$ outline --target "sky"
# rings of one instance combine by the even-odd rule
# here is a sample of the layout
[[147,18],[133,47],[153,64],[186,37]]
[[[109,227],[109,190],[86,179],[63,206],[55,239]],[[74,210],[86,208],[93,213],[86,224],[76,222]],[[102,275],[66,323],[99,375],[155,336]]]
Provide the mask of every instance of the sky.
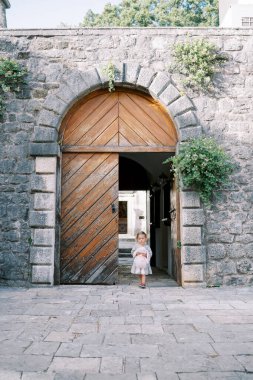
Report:
[[12,29],[27,28],[58,28],[62,22],[73,27],[78,27],[86,12],[91,9],[95,12],[101,12],[103,9],[105,4],[109,2],[113,4],[118,4],[121,0],[9,0],[11,8],[6,10],[8,28]]

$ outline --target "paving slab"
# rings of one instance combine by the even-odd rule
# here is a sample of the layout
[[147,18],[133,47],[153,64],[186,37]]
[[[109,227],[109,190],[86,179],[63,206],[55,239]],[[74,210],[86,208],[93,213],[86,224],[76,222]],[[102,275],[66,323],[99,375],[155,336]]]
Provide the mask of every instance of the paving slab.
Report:
[[186,289],[175,286],[149,286],[143,290],[133,282],[111,286],[96,285],[92,286],[84,285],[27,288],[0,288],[0,380],[206,380],[253,380],[253,292],[251,288]]

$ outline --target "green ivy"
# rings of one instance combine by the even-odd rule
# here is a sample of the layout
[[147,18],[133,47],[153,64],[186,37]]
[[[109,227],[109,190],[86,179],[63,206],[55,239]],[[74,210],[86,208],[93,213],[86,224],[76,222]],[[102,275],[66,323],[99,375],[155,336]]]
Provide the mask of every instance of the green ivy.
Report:
[[212,138],[198,138],[198,139],[187,141],[182,147],[178,155],[168,159],[163,163],[172,163],[171,171],[173,172],[178,179],[181,178],[184,186],[192,188],[197,191],[198,191],[202,200],[206,205],[210,205],[213,192],[225,185],[228,184],[230,175],[234,169],[231,159],[225,152]]
[[102,70],[103,72],[106,76],[108,80],[108,88],[109,92],[115,91],[115,87],[114,83],[115,83],[116,74],[117,70],[115,66],[112,62],[109,62]]
[[214,74],[219,71],[221,65],[229,59],[218,52],[218,48],[213,44],[203,39],[199,40],[182,42],[175,44],[172,51],[172,55],[175,61],[171,68],[173,72],[178,72],[186,77],[183,81],[184,86],[197,90],[211,90],[213,87],[213,82]]
[[2,118],[5,108],[5,101],[4,101],[6,93],[16,93],[20,91],[21,85],[25,83],[24,78],[27,73],[26,69],[22,68],[18,63],[12,60],[5,58],[0,58],[0,115]]

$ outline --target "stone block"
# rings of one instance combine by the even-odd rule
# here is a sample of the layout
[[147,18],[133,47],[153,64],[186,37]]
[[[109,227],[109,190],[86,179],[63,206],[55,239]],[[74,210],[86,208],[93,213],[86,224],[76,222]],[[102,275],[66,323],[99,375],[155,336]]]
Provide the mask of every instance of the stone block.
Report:
[[38,122],[39,125],[48,126],[57,128],[60,118],[60,116],[51,111],[43,109],[40,113],[39,115]]
[[56,173],[56,158],[54,157],[36,157],[35,169],[37,174],[42,173],[47,174]]
[[163,72],[159,72],[155,77],[151,84],[149,88],[149,93],[150,91],[151,96],[159,97],[159,96],[164,90],[168,85],[170,82],[170,77],[164,73]]
[[140,72],[138,76],[137,83],[137,85],[141,86],[145,88],[148,88],[150,85],[153,79],[155,74],[153,70],[148,68],[141,68]]
[[48,95],[43,105],[44,108],[50,111],[52,111],[59,115],[64,114],[67,107],[67,104],[61,99],[60,99],[54,95]]
[[125,63],[124,66],[125,70],[124,71],[125,75],[124,77],[124,81],[128,83],[135,84],[137,80],[138,75],[141,67],[140,66],[140,65],[136,63],[131,62],[129,63]]
[[[90,88],[90,84],[84,79],[80,72],[72,70],[68,70],[65,75],[62,76],[62,80],[71,88],[71,90],[75,95],[77,97],[81,96],[87,93],[89,93]],[[74,100],[72,97],[72,101]]]
[[180,134],[181,138],[180,139],[182,142],[191,139],[198,138],[202,136],[202,127],[200,126],[196,126],[192,127],[188,127],[180,130]]
[[54,260],[54,247],[31,247],[30,252],[30,263],[33,264],[43,264],[41,265],[49,264],[47,265],[53,264]]
[[32,227],[54,227],[55,225],[55,212],[51,211],[31,211],[29,220],[31,228]]
[[53,229],[43,229],[35,228],[37,229],[32,229],[32,241],[34,246],[54,246],[55,240],[55,230]]
[[34,209],[35,210],[55,210],[55,194],[51,193],[35,193],[34,195],[33,193],[34,199],[33,205]]
[[60,148],[59,144],[55,142],[56,143],[31,143],[29,147],[29,152],[31,156],[60,156]]
[[237,269],[239,273],[244,274],[252,274],[253,272],[253,265],[252,261],[246,258],[237,262]]
[[37,125],[34,129],[33,139],[31,139],[35,142],[56,142],[58,137],[58,133],[56,129],[54,128],[38,126]]
[[193,191],[182,191],[181,194],[181,203],[183,208],[199,208],[200,206],[200,198],[198,193]]
[[207,248],[208,256],[209,259],[214,260],[218,260],[223,259],[226,255],[226,251],[224,245],[220,244],[209,244]]
[[73,102],[76,97],[76,96],[73,91],[72,91],[70,86],[67,84],[61,84],[59,88],[59,89],[55,95],[56,96],[60,99],[67,103],[68,104],[72,102]]
[[204,280],[204,266],[201,264],[194,264],[190,265],[182,265],[182,268],[183,282],[203,282]]
[[81,75],[84,80],[87,84],[90,89],[100,88],[99,87],[101,86],[101,81],[97,70],[95,69],[92,69],[88,70],[84,71],[86,72],[81,72]]
[[201,226],[204,224],[205,220],[204,213],[202,209],[196,210],[198,209],[184,209],[182,213],[182,225],[185,226]]
[[41,284],[53,284],[53,271],[52,266],[40,265],[33,265],[32,268],[32,283]]
[[193,126],[197,125],[197,120],[195,115],[194,112],[190,111],[189,111],[185,113],[177,116],[175,119],[176,124],[178,125],[179,129],[191,126]]
[[34,192],[55,192],[56,180],[56,179],[55,175],[51,175],[33,175],[31,179],[31,190]]
[[182,249],[182,263],[190,264],[193,263],[205,263],[206,261],[206,248],[203,246],[183,246]]
[[182,227],[182,241],[183,245],[201,245],[201,227]]
[[243,43],[235,38],[231,39],[230,37],[230,39],[226,39],[224,42],[224,50],[227,51],[239,51],[243,49]]
[[193,104],[187,96],[182,96],[169,105],[168,108],[169,112],[174,116],[176,116],[180,114],[182,114],[190,110],[194,109],[194,105]]
[[169,104],[173,102],[180,97],[180,93],[179,92],[174,85],[170,84],[169,84],[167,88],[159,95],[159,99],[161,100],[163,104],[167,106]]

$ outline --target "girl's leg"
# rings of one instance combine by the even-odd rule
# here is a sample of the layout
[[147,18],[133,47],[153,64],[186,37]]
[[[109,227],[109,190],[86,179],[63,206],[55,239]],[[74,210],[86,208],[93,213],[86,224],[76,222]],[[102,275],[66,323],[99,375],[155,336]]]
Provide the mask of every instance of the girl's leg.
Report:
[[140,284],[142,284],[142,276],[143,275],[139,274]]
[[144,286],[146,283],[146,278],[145,274],[142,274],[141,277],[141,282]]

